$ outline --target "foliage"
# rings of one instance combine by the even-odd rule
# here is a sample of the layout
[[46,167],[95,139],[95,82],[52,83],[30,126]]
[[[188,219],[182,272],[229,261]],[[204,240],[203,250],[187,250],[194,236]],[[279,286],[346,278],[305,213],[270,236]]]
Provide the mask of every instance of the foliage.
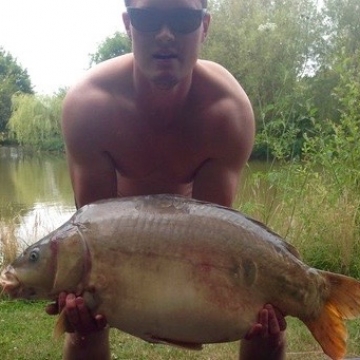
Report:
[[[267,190],[274,195],[261,202],[257,207],[248,209],[283,235],[288,237],[300,250],[307,262],[318,268],[349,274],[360,278],[360,265],[358,260],[360,256],[360,149],[358,145],[360,141],[360,84],[357,70],[358,56],[343,59],[335,68],[339,75],[339,83],[334,89],[334,96],[339,106],[340,114],[339,119],[319,122],[314,119],[310,130],[292,128],[286,122],[274,127],[283,131],[276,134],[272,127],[262,134],[267,140],[276,158],[281,160],[281,167],[273,166],[265,173],[253,177],[253,185],[255,194],[260,181],[267,183]],[[293,157],[288,161],[291,152],[288,148],[300,132],[302,136],[301,162]]]
[[[318,113],[317,117],[320,122],[330,119],[336,122],[340,121],[340,116],[341,112],[339,100],[334,94],[340,83],[344,84],[342,77],[349,71],[359,71],[359,63],[358,59],[360,44],[360,18],[358,14],[360,10],[360,4],[358,0],[325,0],[322,8],[323,26],[323,40],[322,47],[317,49],[317,59],[318,65],[317,70],[313,75],[306,78],[307,88],[306,97],[311,100]],[[347,65],[345,69],[343,62],[346,58]],[[351,61],[353,66],[349,66]],[[357,66],[353,65],[357,62]]]
[[304,91],[303,98],[307,100],[308,104],[316,111],[316,119],[320,121],[326,121],[326,119],[331,119],[335,121],[339,121],[339,105],[337,99],[333,95],[334,89],[338,84],[340,77],[339,73],[335,69],[324,66],[321,66],[313,76],[306,76],[301,79]]
[[328,177],[332,178],[334,184],[337,184],[337,191],[341,194],[346,189],[352,192],[358,192],[360,188],[360,150],[359,146],[360,140],[360,85],[358,74],[360,67],[360,63],[357,55],[353,58],[345,58],[337,69],[340,76],[339,84],[334,88],[334,96],[339,104],[340,114],[340,120],[335,122],[321,123],[317,124],[316,127],[318,134],[317,138],[308,139],[305,133],[305,137],[307,140],[304,150],[307,156],[307,161],[321,165],[329,170]]
[[[301,159],[304,143],[304,133],[307,133],[310,138],[314,134],[312,130],[316,121],[317,115],[317,109],[312,106],[310,102],[301,103],[301,99],[292,99],[292,106],[289,108],[290,99],[285,98],[278,101],[276,113],[273,113],[273,119],[267,122],[263,121],[256,135],[256,140],[252,156],[261,159],[276,159],[279,161]],[[270,105],[262,111],[266,113],[273,110],[273,106]]]
[[10,89],[10,87],[7,81],[1,81],[0,84],[0,132],[4,131],[7,123],[11,115],[11,99],[12,93]]
[[62,102],[64,94],[62,93],[57,96],[40,96],[17,94],[13,97],[13,112],[8,125],[10,136],[16,140],[20,145],[29,146],[37,150],[43,149],[48,150],[55,150],[59,151],[64,149],[61,134],[61,127],[60,123]]
[[360,46],[360,17],[358,16],[360,12],[360,4],[358,0],[324,0],[324,5],[323,12],[327,19],[328,54],[328,61],[330,65],[336,58],[336,49],[344,48],[346,55],[353,54]]
[[279,159],[301,157],[304,142],[303,133],[310,137],[317,131],[314,126],[319,123],[325,124],[329,121],[338,123],[341,117],[342,105],[334,94],[345,72],[350,70],[345,70],[342,64],[343,59],[351,59],[353,70],[358,72],[358,67],[354,67],[360,45],[360,19],[358,15],[360,3],[356,0],[325,0],[321,9],[316,0],[291,0],[271,1],[255,0],[250,2],[230,0],[213,0],[211,4],[212,22],[209,37],[203,52],[203,56],[223,64],[235,76],[245,89],[252,101],[256,117],[258,134],[253,157],[265,159],[274,156]]
[[0,132],[5,130],[6,125],[11,115],[11,98],[14,94],[18,92],[32,94],[33,92],[30,80],[27,71],[22,68],[12,56],[10,53],[5,52],[5,50],[0,47]]
[[297,85],[299,78],[309,71],[310,64],[316,61],[316,49],[320,46],[321,32],[321,16],[317,10],[315,2],[311,0],[294,0],[270,1],[258,0],[248,1],[222,0],[212,2],[212,27],[203,54],[206,58],[214,60],[224,65],[238,80],[242,84],[252,101],[259,127],[268,122],[274,120],[274,114],[280,113],[278,106],[280,101],[281,111],[284,110],[284,97],[291,101],[287,104],[288,110],[292,110],[291,98],[297,97]]
[[106,38],[99,46],[96,53],[90,55],[90,65],[97,64],[103,61],[131,52],[131,44],[128,35],[120,32],[117,32],[111,36]]

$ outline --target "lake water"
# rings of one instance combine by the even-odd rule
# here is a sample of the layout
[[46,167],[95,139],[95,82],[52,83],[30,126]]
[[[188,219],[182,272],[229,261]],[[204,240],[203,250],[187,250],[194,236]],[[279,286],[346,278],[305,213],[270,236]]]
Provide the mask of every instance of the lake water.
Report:
[[1,228],[0,235],[12,231],[19,242],[27,244],[32,243],[47,233],[53,230],[69,218],[71,214],[75,211],[71,186],[67,170],[66,161],[64,155],[32,154],[25,152],[20,148],[8,147],[0,147],[0,224]]
[[[65,156],[42,153],[34,154],[25,152],[22,148],[12,147],[0,147],[0,236],[7,236],[10,231],[20,244],[27,245],[33,243],[59,226],[73,214],[75,210],[72,191]],[[264,164],[252,163],[245,173],[244,178],[252,172],[264,168]],[[251,191],[242,187],[242,199],[251,196]]]

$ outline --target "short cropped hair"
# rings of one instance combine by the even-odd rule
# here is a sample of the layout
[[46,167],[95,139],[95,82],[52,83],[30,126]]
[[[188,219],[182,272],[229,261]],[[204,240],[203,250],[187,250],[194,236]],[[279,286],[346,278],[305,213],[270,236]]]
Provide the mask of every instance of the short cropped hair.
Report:
[[[206,9],[207,7],[207,5],[208,1],[206,0],[201,0],[202,8]],[[124,0],[126,8],[127,6],[128,8],[131,4],[131,0]]]

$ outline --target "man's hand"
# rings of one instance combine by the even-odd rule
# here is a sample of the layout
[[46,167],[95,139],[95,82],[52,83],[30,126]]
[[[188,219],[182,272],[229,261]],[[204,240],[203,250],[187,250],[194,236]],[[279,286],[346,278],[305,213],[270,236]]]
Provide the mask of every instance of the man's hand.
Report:
[[275,308],[270,304],[266,304],[261,310],[258,315],[258,323],[254,324],[250,330],[245,337],[246,340],[251,340],[257,337],[268,338],[272,336],[280,335],[280,333],[286,329],[286,322],[284,317],[282,313],[276,308]]
[[260,311],[258,315],[258,321],[249,331],[242,342],[240,353],[240,360],[285,360],[285,336],[286,322],[284,316],[280,311],[269,304],[266,304]]
[[65,311],[66,321],[66,332],[72,333],[76,332],[82,335],[87,335],[91,333],[101,331],[108,325],[105,317],[99,314],[93,315],[91,311],[87,307],[82,296],[76,296],[72,293],[68,294],[62,291],[59,296],[57,302],[49,305],[46,308],[46,312],[50,315],[54,315],[59,314],[63,311]]

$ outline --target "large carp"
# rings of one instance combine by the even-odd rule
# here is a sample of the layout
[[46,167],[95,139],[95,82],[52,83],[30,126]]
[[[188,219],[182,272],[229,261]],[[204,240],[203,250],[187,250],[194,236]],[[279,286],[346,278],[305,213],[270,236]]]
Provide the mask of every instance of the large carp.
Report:
[[85,206],[76,212],[68,222],[26,250],[14,263],[3,270],[0,280],[4,292],[15,298],[40,299],[55,299],[61,291],[83,294],[88,306],[107,318],[109,325],[151,342],[162,342],[196,348],[202,344],[234,341],[243,338],[256,321],[259,310],[267,303],[273,304],[285,315],[291,315],[303,321],[326,353],[334,360],[344,357],[346,344],[346,331],[343,320],[360,316],[360,283],[352,278],[311,268],[300,260],[295,249],[263,225],[246,217],[235,210],[172,195],[153,195],[102,201]]

